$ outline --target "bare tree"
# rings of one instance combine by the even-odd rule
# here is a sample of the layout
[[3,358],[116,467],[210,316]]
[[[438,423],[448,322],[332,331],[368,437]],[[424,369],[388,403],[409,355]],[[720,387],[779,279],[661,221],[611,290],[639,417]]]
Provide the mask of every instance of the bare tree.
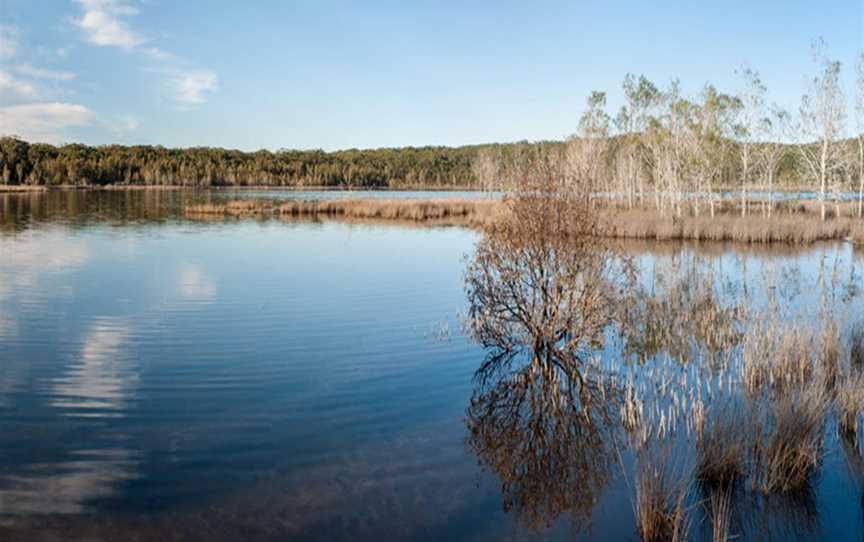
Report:
[[471,164],[472,171],[482,191],[490,194],[498,187],[500,187],[502,173],[501,171],[502,165],[500,156],[490,147],[484,147],[476,155]]
[[791,117],[789,113],[775,104],[771,109],[769,115],[764,118],[762,131],[766,135],[766,139],[761,145],[759,156],[760,168],[762,176],[764,189],[768,194],[767,214],[770,218],[773,211],[774,203],[774,184],[778,169],[787,152],[787,146],[784,142],[791,134]]
[[567,173],[566,180],[572,190],[583,191],[583,186],[588,186],[592,190],[609,190],[604,184],[606,168],[604,162],[609,145],[610,125],[610,118],[605,111],[606,101],[606,93],[595,91],[588,98],[586,111],[581,115],[577,134],[568,139],[565,150],[566,156]]
[[[734,120],[742,105],[738,98],[719,92],[711,85],[706,85],[701,96],[701,102],[692,106],[692,118],[688,134],[692,155],[690,162],[692,166],[692,177],[700,194],[697,200],[701,199],[701,194],[706,194],[709,201],[712,219],[715,214],[715,187],[722,177],[723,170],[726,164],[726,159],[730,152],[730,144],[734,129]],[[696,211],[698,215],[698,203],[697,202]]]
[[822,221],[826,220],[826,194],[832,179],[839,175],[842,168],[842,148],[839,141],[842,135],[845,118],[845,102],[840,83],[841,63],[827,58],[824,41],[820,40],[813,45],[814,59],[819,66],[820,73],[811,80],[809,92],[803,96],[800,111],[800,135],[802,139],[799,146],[803,168],[802,175],[809,176],[819,183],[819,195]]
[[651,112],[660,102],[661,97],[660,92],[656,86],[644,76],[637,78],[629,73],[625,78],[622,85],[626,102],[621,108],[615,119],[615,125],[623,141],[620,152],[619,173],[628,201],[628,207],[633,207],[634,194],[638,193],[640,204],[644,204],[644,193],[645,177],[644,164],[645,160],[643,138],[649,125]]
[[859,185],[858,204],[858,218],[864,218],[864,53],[860,53],[856,65],[857,78],[856,79],[856,93],[855,108],[857,136],[857,165]]
[[739,97],[740,103],[739,116],[736,128],[736,133],[741,164],[741,211],[742,217],[747,215],[748,206],[747,197],[747,191],[754,162],[754,147],[758,139],[760,123],[764,117],[765,98],[766,88],[762,82],[758,73],[750,68],[742,68],[737,72],[743,84]]

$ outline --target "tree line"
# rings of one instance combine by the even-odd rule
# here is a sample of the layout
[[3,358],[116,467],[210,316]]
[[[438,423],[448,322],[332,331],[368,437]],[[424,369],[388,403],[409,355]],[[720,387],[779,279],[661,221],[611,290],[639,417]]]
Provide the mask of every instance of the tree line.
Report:
[[479,146],[449,147],[432,147],[360,150],[355,149],[330,152],[319,150],[291,150],[246,152],[214,148],[170,149],[158,146],[88,146],[77,144],[58,146],[28,142],[12,137],[0,138],[0,184],[61,186],[134,185],[161,186],[169,185],[192,186],[254,186],[391,187],[433,187],[468,186],[472,184],[471,164]]

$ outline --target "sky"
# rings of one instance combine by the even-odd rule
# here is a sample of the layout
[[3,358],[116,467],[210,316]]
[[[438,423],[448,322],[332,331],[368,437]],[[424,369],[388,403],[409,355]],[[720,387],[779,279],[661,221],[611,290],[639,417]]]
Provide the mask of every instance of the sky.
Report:
[[574,132],[589,92],[606,90],[611,114],[622,104],[621,82],[627,73],[643,74],[661,86],[680,78],[684,92],[695,96],[707,81],[730,93],[741,87],[735,70],[745,65],[760,72],[771,101],[794,111],[818,66],[812,61],[811,42],[822,36],[832,58],[842,61],[845,95],[853,101],[855,57],[864,47],[864,0],[674,2],[661,0],[551,1],[465,1],[197,0],[0,0],[0,134],[14,134],[32,142],[101,144],[157,144],[169,147],[213,146],[246,150],[375,148],[401,146],[454,145],[562,138]]

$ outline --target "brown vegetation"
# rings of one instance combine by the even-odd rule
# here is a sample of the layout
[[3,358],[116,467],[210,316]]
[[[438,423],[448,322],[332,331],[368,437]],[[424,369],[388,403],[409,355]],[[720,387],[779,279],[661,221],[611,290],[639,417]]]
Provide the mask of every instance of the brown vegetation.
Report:
[[499,207],[498,202],[489,200],[443,199],[428,200],[410,199],[379,199],[357,198],[353,199],[314,200],[294,200],[277,204],[266,200],[236,200],[221,204],[199,204],[187,206],[185,210],[187,215],[192,216],[271,217],[291,218],[304,217],[351,219],[385,220],[447,224],[478,227],[492,222]]
[[[598,205],[598,222],[591,234],[601,237],[665,241],[738,242],[753,244],[779,243],[797,245],[829,240],[849,240],[864,244],[864,221],[846,215],[822,221],[815,206],[808,204],[791,204],[771,216],[753,215],[742,217],[734,211],[718,212],[713,218],[707,215],[675,217],[661,214],[655,210],[628,210]],[[280,203],[263,200],[236,200],[221,204],[206,203],[187,206],[185,210],[188,216],[275,217],[290,218],[303,216],[325,218],[390,220],[479,227],[491,226],[512,197],[503,200],[477,199],[420,199],[366,198],[322,200],[296,200]]]
[[674,542],[687,540],[689,527],[686,503],[689,491],[686,475],[675,471],[670,465],[670,453],[667,448],[643,450],[638,458],[635,488],[635,511],[637,532],[643,542]]

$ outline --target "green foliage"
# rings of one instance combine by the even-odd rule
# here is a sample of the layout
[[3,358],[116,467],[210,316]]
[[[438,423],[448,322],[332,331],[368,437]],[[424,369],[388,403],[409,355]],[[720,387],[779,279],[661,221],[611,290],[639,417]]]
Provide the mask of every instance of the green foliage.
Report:
[[453,148],[437,147],[361,150],[354,149],[331,152],[316,150],[291,150],[246,152],[213,148],[168,149],[160,146],[103,146],[95,147],[73,144],[58,147],[42,144],[32,144],[13,138],[0,138],[0,184],[25,185],[65,185],[88,186],[112,184],[128,185],[241,186],[247,185],[353,187],[390,187],[425,186],[430,187],[471,186],[475,183],[470,164],[483,145]]

